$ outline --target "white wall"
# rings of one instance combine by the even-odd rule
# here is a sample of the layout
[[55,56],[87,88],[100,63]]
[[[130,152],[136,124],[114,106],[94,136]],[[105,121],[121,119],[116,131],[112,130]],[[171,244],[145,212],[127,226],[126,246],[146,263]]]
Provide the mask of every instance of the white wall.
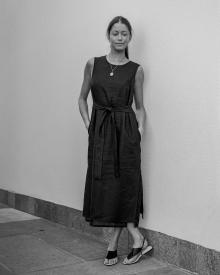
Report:
[[[109,53],[109,45],[105,35],[108,22],[116,15],[123,15],[129,19],[134,29],[134,35],[130,45],[130,59],[140,63],[145,70],[144,98],[147,115],[146,129],[142,142],[142,167],[144,194],[145,219],[140,221],[140,226],[155,230],[215,249],[220,250],[220,168],[220,116],[218,35],[218,0],[193,0],[189,1],[179,0],[142,0],[138,1],[118,0],[71,1],[45,0],[0,0],[0,37],[1,41],[0,58],[0,128],[0,188],[55,202],[82,210],[82,204],[87,162],[87,149],[88,139],[87,132],[80,115],[77,102],[83,77],[84,66],[88,58]],[[90,111],[92,102],[90,93],[89,97]]]

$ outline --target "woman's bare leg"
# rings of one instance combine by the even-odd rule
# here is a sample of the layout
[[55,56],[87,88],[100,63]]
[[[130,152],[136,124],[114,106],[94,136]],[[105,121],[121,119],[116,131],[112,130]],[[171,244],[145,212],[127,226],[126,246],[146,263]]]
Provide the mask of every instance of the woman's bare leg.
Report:
[[114,231],[112,235],[111,239],[108,246],[108,250],[116,250],[118,246],[118,241],[123,228],[121,227],[114,227]]
[[[123,228],[121,227],[114,227],[113,233],[111,239],[109,243],[107,251],[108,250],[114,251],[117,250],[118,246],[118,243],[119,237],[121,233]],[[109,259],[105,258],[104,263],[105,264],[113,264],[117,263],[117,258]]]
[[[134,242],[132,247],[135,248],[141,248],[143,244],[144,238],[144,237],[141,233],[138,227],[135,227],[134,223],[127,223],[127,228],[130,234],[132,235]],[[132,259],[133,258],[129,259],[127,257],[123,260],[123,264],[131,264],[134,259],[134,262],[140,258],[140,254],[136,254],[137,256],[137,258]],[[145,240],[145,245],[148,245],[148,243],[146,239]],[[146,246],[145,247],[146,249]]]
[[127,228],[129,232],[132,236],[134,241],[133,246],[134,248],[141,247],[142,243],[143,243],[144,237],[140,231],[139,228],[134,226],[134,223],[127,223]]

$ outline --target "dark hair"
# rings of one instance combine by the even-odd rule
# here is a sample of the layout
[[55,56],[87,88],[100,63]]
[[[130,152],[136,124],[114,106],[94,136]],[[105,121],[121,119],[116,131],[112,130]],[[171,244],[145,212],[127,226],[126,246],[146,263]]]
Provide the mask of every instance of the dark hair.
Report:
[[[111,29],[114,24],[119,22],[125,24],[127,27],[130,33],[130,34],[132,38],[132,29],[131,25],[127,19],[125,17],[121,16],[117,16],[113,18],[110,22],[107,29],[107,37],[109,37]],[[128,47],[128,45],[125,49],[125,55],[128,59],[129,58]]]

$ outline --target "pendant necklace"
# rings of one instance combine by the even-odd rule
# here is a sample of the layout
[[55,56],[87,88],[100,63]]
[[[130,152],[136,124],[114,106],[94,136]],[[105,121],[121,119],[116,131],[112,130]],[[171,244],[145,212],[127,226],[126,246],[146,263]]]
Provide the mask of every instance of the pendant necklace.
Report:
[[[113,73],[114,71],[119,65],[114,65],[117,67],[113,68],[112,69],[112,65],[109,61],[110,68],[111,66],[111,71],[109,75],[112,76],[115,74]],[[125,58],[123,58],[120,62],[124,59]]]

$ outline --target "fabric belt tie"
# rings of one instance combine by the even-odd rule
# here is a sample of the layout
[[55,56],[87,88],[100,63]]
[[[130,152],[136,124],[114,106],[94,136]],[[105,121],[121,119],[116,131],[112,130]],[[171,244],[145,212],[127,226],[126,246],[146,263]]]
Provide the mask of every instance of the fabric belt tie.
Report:
[[104,125],[107,119],[108,120],[109,120],[111,124],[111,128],[113,136],[113,142],[114,164],[114,171],[115,177],[119,177],[120,176],[119,169],[119,158],[118,154],[119,152],[118,143],[119,145],[115,118],[115,112],[133,112],[131,105],[121,106],[106,106],[100,105],[96,103],[93,103],[93,107],[97,110],[102,110],[101,114],[96,115],[96,120],[97,126],[95,129],[94,143],[93,152],[93,175],[95,179],[101,179],[102,177],[103,154],[104,145],[105,141],[105,129]]

